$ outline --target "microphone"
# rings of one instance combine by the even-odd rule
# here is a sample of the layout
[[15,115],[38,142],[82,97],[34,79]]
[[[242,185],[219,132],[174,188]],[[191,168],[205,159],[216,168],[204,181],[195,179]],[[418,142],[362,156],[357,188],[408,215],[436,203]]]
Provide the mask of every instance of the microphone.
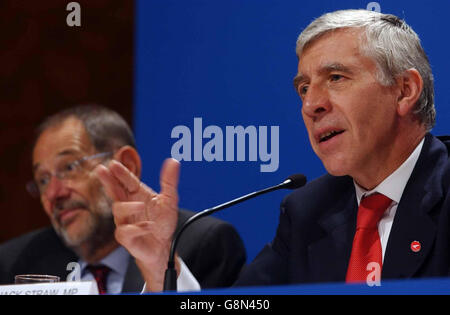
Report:
[[177,276],[175,266],[175,260],[174,258],[178,241],[186,228],[194,222],[201,218],[209,215],[221,210],[255,197],[266,193],[281,189],[296,189],[305,185],[307,181],[306,177],[302,174],[295,174],[290,176],[280,184],[257,191],[240,197],[219,205],[202,211],[194,215],[185,221],[174,237],[171,244],[170,253],[168,263],[168,267],[165,273],[164,284],[164,291],[177,291],[177,282],[176,284]]

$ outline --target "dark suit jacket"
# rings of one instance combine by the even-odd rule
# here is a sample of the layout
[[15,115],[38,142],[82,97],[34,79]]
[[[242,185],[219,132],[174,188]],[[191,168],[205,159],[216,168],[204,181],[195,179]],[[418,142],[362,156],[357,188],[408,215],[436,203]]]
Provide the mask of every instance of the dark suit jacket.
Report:
[[[251,264],[245,270],[235,285],[263,285],[317,282],[345,281],[346,272],[350,257],[353,239],[356,228],[357,201],[353,181],[351,177],[336,177],[325,175],[287,196],[281,206],[280,222],[274,240],[264,248]],[[450,164],[449,156],[450,137],[438,139],[427,133],[422,151],[405,189],[395,215],[386,250],[382,271],[382,278],[440,277],[449,275],[450,259]],[[422,249],[416,253],[411,250],[412,241],[419,241]]]
[[[221,220],[211,217],[205,217],[186,229],[177,246],[178,253],[203,288],[230,286],[236,279],[246,259],[245,248],[236,230],[229,224]],[[18,274],[45,274],[58,275],[64,282],[69,272],[65,269],[68,263],[79,259],[76,254],[66,247],[51,227],[31,232],[9,241],[0,246],[0,284],[9,284],[14,283],[14,276]],[[127,271],[122,292],[141,292],[144,282],[133,258],[131,257]],[[178,226],[195,213],[180,209],[179,215]]]

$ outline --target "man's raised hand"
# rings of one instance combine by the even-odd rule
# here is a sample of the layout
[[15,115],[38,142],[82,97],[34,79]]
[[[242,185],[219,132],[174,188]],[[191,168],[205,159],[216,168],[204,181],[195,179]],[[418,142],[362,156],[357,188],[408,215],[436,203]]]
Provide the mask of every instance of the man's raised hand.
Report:
[[120,163],[114,160],[109,163],[108,167],[101,165],[96,167],[95,172],[104,187],[106,193],[113,201],[112,209],[116,226],[115,236],[118,242],[126,248],[136,259],[146,282],[147,289],[154,291],[161,291],[163,287],[164,273],[167,265],[172,237],[176,227],[178,216],[178,188],[180,163],[173,159],[166,159],[163,164],[160,176],[160,184],[161,190],[159,194],[154,191],[139,180],[136,176]]

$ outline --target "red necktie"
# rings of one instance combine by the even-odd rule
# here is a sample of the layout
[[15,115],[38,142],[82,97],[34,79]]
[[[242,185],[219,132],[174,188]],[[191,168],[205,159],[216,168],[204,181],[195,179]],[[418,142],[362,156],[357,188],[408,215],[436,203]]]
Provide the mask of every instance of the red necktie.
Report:
[[366,267],[371,263],[379,263],[381,273],[382,259],[382,249],[378,231],[378,223],[384,213],[391,203],[391,199],[379,193],[376,193],[367,197],[363,198],[358,209],[356,231],[353,242],[351,255],[346,277],[346,282],[366,282],[368,274],[372,271]]
[[111,270],[110,268],[104,265],[100,265],[96,266],[89,265],[87,268],[91,273],[94,277],[97,283],[99,294],[106,294],[107,292],[107,277],[109,273]]

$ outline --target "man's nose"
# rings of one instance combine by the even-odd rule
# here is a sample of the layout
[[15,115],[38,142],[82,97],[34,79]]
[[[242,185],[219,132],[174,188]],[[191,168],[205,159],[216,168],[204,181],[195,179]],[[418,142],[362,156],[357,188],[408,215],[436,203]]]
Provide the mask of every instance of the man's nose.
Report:
[[44,193],[46,198],[50,201],[58,198],[67,196],[69,194],[69,190],[64,180],[60,179],[59,178],[55,176],[51,176],[50,181]]
[[314,120],[319,119],[331,110],[331,105],[329,97],[327,90],[317,85],[310,85],[303,99],[303,104],[302,109],[303,113]]

